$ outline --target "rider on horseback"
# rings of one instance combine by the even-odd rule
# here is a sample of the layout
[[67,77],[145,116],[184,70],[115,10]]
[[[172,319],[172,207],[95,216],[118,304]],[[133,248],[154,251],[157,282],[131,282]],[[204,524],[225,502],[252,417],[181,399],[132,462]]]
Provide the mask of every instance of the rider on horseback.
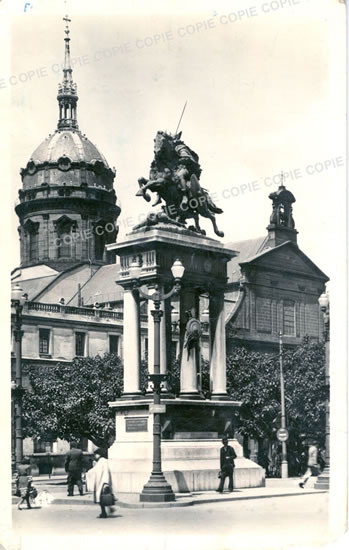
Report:
[[162,131],[158,131],[154,140],[154,157],[150,168],[149,179],[139,178],[139,189],[136,196],[143,196],[144,200],[151,201],[147,190],[157,193],[157,199],[153,206],[157,206],[163,199],[169,210],[168,216],[177,222],[184,224],[186,219],[193,218],[195,222],[195,231],[202,234],[206,233],[200,228],[199,221],[200,215],[211,220],[215,233],[221,237],[225,234],[218,229],[215,218],[215,214],[219,214],[223,211],[214,204],[207,190],[201,187],[199,180],[201,172],[198,155],[181,140],[181,132],[174,136]]
[[184,142],[179,139],[181,136],[181,132],[175,141],[175,151],[178,157],[178,161],[179,163],[176,172],[177,179],[179,188],[183,195],[182,199],[181,206],[186,205],[191,197],[191,185],[190,183],[192,174],[199,178],[201,173],[201,169],[198,162],[199,158],[197,154],[188,147]]

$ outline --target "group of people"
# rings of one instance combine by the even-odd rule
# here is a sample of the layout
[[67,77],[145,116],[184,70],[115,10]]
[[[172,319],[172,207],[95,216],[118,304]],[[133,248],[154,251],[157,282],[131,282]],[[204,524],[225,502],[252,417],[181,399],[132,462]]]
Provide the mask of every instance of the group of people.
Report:
[[[112,477],[109,468],[106,449],[99,448],[94,451],[93,467],[86,472],[86,487],[88,491],[93,492],[94,502],[99,503],[101,510],[98,518],[107,518],[107,508],[111,514],[114,510],[113,505],[116,499],[113,494]],[[74,496],[74,486],[77,485],[80,495],[83,495],[83,488],[82,473],[84,469],[84,456],[76,441],[72,441],[70,449],[66,455],[65,462],[65,470],[67,474],[68,497]],[[234,491],[233,480],[236,455],[234,448],[229,445],[228,437],[223,437],[220,458],[219,485],[216,492],[223,493],[226,478],[228,478],[228,492]],[[31,508],[30,500],[35,490],[32,486],[32,481],[29,457],[24,457],[17,470],[17,493],[21,498],[17,506],[21,510],[21,505],[26,502],[28,508]],[[303,488],[311,476],[319,473],[317,444],[314,440],[309,446],[308,455],[307,470],[298,485]]]

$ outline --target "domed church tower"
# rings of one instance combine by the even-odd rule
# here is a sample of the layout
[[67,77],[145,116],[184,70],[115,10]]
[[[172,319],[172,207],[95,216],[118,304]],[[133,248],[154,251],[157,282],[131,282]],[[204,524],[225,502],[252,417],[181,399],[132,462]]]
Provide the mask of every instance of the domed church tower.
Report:
[[65,58],[63,72],[63,80],[58,89],[59,120],[56,131],[42,142],[33,153],[25,168],[21,168],[22,188],[19,192],[20,201],[15,209],[20,221],[19,231],[20,243],[21,267],[27,267],[43,263],[61,271],[85,261],[100,265],[113,262],[113,258],[105,251],[105,244],[116,241],[117,229],[116,221],[120,213],[120,209],[116,204],[116,196],[113,186],[116,171],[110,168],[105,158],[79,129],[77,121],[77,88],[72,78],[70,55],[69,20],[66,15],[65,42]]

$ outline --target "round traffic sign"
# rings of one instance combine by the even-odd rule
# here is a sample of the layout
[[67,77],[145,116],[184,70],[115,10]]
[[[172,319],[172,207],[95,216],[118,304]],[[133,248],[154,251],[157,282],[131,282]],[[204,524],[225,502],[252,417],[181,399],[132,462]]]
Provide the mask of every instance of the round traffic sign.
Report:
[[288,440],[289,434],[288,430],[285,428],[281,428],[279,429],[278,429],[276,434],[279,441],[284,442]]

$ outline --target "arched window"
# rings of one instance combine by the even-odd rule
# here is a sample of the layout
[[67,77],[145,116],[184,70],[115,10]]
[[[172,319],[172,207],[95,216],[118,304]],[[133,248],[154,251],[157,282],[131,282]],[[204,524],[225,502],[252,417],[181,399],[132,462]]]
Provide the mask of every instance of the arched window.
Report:
[[28,248],[27,249],[28,257],[29,261],[34,261],[39,259],[39,224],[37,221],[36,223],[29,219],[24,225],[24,233],[27,240],[27,244]]
[[72,242],[71,229],[67,227],[68,228],[65,228],[59,232],[59,242],[58,257],[61,258],[70,258],[72,254]]
[[107,223],[103,218],[98,221],[94,222],[93,226],[94,230],[94,244],[95,260],[103,260],[104,253],[105,249],[105,245],[107,241]]
[[76,226],[76,222],[65,215],[55,221],[55,225],[57,234],[58,258],[71,258],[72,256],[73,232]]
[[105,241],[104,234],[98,234],[95,229],[95,258],[98,260],[103,260],[104,249],[105,245]]
[[29,257],[30,261],[38,260],[39,256],[38,245],[39,239],[39,235],[37,231],[29,234]]

